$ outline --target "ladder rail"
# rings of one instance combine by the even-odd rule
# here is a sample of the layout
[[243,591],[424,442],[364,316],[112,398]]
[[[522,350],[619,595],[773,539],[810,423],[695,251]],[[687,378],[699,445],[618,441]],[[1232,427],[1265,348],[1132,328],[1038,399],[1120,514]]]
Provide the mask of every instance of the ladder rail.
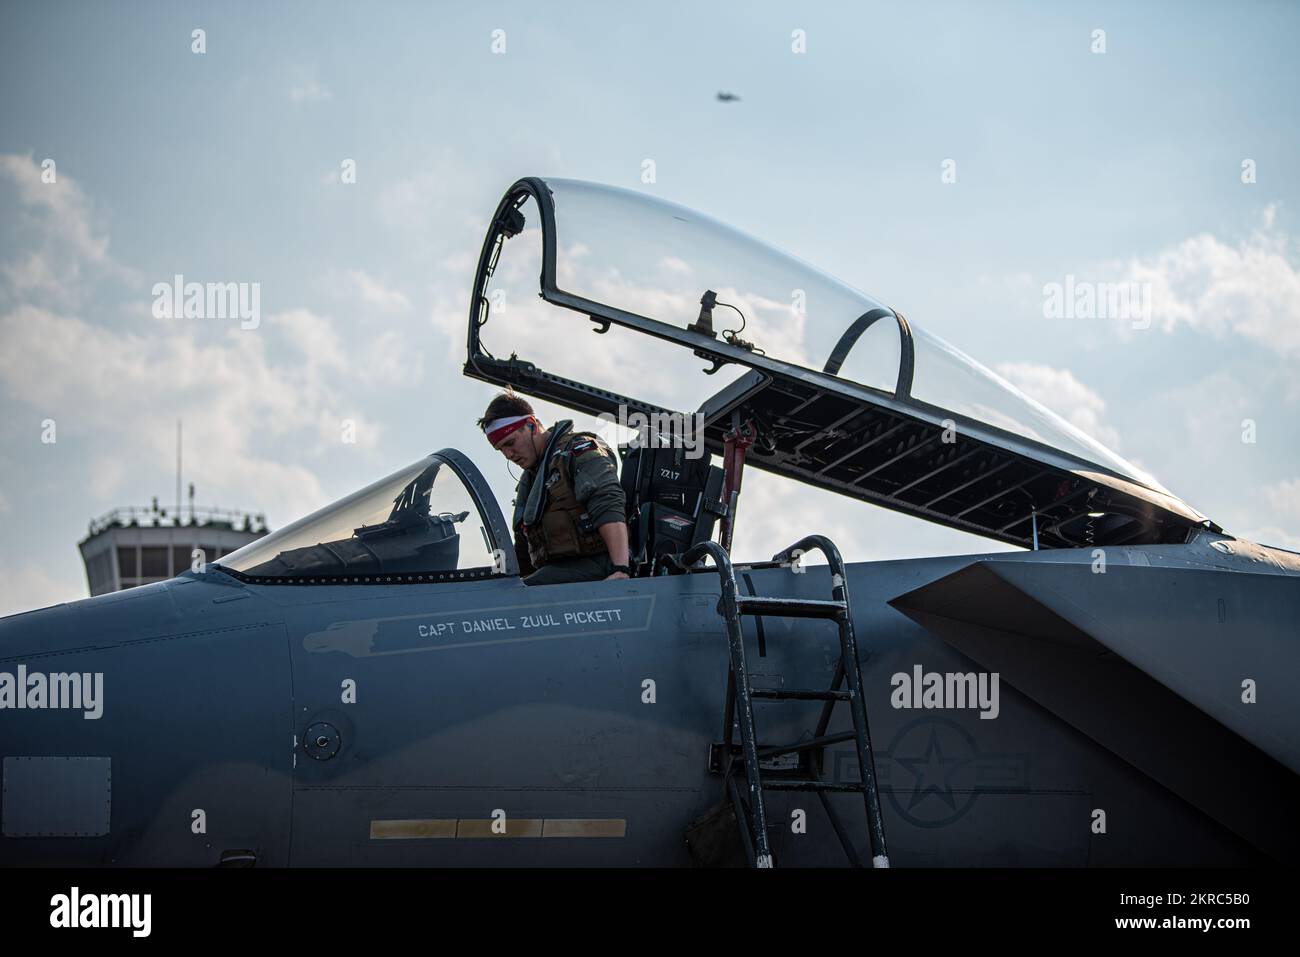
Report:
[[[739,597],[734,567],[724,546],[710,540],[696,544],[681,557],[682,565],[691,566],[709,557],[720,580],[720,595],[717,610],[726,625],[730,662],[722,732],[726,779],[735,804],[739,796],[732,758],[732,726],[739,724],[742,757],[749,794],[748,813],[737,807],[746,837],[746,852],[755,867],[773,867],[763,790],[816,790],[851,861],[857,858],[825,794],[830,791],[863,793],[873,865],[888,868],[888,859],[856,641],[843,561],[837,547],[825,536],[810,534],[777,554],[772,561],[785,564],[811,550],[820,551],[826,557],[831,574],[832,602]],[[829,692],[755,692],[750,685],[741,614],[761,615],[765,609],[785,610],[795,617],[830,619],[836,621],[841,652]],[[753,705],[755,699],[823,700],[814,741],[788,748],[758,748]],[[831,739],[848,741],[850,734],[826,735],[833,707],[841,700],[849,705],[859,768],[859,785],[842,785],[821,780],[822,756]],[[773,781],[764,785],[759,764],[760,757],[805,750],[810,751],[811,778],[803,781]],[[841,606],[828,615],[825,605]],[[838,689],[847,680],[847,693]]]
[[737,598],[737,587],[735,573],[727,551],[718,543],[708,540],[695,545],[684,554],[683,563],[691,565],[705,557],[711,558],[722,583],[718,610],[726,624],[732,675],[737,689],[743,689],[747,693],[729,695],[729,700],[739,698],[738,715],[745,770],[750,799],[750,831],[753,836],[754,866],[762,868],[773,866],[761,783],[752,700],[747,692],[750,686]]
[[[842,676],[847,678],[850,695],[857,700],[850,702],[850,711],[854,726],[856,747],[874,866],[888,867],[888,859],[873,751],[871,747],[853,619],[844,564],[838,548],[825,536],[814,534],[807,536],[773,556],[773,561],[785,563],[812,550],[820,551],[826,558],[831,574],[833,600],[844,603],[846,613],[838,619],[842,655],[831,690],[838,688]],[[835,700],[826,700],[817,728],[817,737],[824,735]]]

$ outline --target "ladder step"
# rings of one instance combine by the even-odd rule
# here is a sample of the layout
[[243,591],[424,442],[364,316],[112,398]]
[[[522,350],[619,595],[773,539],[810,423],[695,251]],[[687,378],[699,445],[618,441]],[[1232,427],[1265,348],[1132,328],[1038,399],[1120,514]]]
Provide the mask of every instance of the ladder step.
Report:
[[808,700],[831,701],[851,701],[851,693],[847,691],[825,691],[798,689],[753,689],[750,694],[752,698],[756,698],[775,700]]
[[860,793],[864,791],[864,785],[860,784],[827,782],[815,780],[789,780],[770,779],[762,781],[761,787],[766,790],[805,791],[856,792]]
[[836,619],[843,617],[846,613],[846,603],[838,601],[795,599],[758,596],[737,597],[738,611],[742,614],[758,616],[794,617]]

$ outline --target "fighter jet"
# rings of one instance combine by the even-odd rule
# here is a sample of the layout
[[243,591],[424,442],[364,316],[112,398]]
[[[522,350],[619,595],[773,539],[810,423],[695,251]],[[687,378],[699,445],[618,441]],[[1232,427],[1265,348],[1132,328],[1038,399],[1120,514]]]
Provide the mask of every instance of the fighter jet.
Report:
[[[622,470],[637,574],[629,579],[533,587],[522,584],[508,523],[483,473],[466,452],[446,447],[213,563],[164,582],[0,619],[0,864],[81,866],[934,866],[1239,865],[1292,859],[1300,842],[1294,811],[1300,797],[1300,555],[1237,539],[1149,476],[889,306],[718,221],[639,192],[533,176],[513,183],[490,218],[472,286],[464,375],[630,427]],[[845,509],[877,506],[1018,547],[1019,551],[874,562],[844,560],[833,528],[810,527],[754,555],[732,554],[738,524],[760,533],[771,517],[744,506],[744,468],[845,496]],[[686,372],[669,379],[581,359],[559,368],[585,342],[637,361],[639,344],[681,358]],[[513,284],[530,295],[504,299],[495,292]],[[516,314],[494,304],[532,302]]]

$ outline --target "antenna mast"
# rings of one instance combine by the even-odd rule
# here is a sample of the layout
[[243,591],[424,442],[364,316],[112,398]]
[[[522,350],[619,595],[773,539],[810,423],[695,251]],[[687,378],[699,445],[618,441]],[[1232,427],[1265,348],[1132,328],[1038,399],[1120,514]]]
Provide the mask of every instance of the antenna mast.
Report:
[[177,525],[179,524],[182,500],[181,495],[182,481],[181,477],[182,463],[182,423],[178,418],[177,427],[176,470],[176,484],[175,513]]

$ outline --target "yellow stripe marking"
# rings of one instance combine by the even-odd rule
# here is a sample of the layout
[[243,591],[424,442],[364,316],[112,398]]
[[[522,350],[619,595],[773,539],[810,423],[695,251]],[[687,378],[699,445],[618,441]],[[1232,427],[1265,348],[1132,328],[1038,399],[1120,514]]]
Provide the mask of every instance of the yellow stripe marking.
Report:
[[492,819],[418,819],[372,820],[370,824],[370,840],[412,840],[442,838],[622,838],[626,836],[626,819],[507,819],[503,834],[493,830],[493,824],[501,825]]
[[545,819],[542,836],[546,838],[624,838],[626,831],[626,819]]
[[452,838],[456,837],[457,827],[457,819],[412,819],[410,820],[372,820],[370,826],[370,840],[386,839],[407,839]]
[[[483,820],[460,819],[456,836],[460,838],[533,838],[542,836],[542,819],[521,819],[507,818],[504,822],[488,819]],[[499,832],[503,823],[506,831]],[[499,830],[493,830],[494,823]]]

